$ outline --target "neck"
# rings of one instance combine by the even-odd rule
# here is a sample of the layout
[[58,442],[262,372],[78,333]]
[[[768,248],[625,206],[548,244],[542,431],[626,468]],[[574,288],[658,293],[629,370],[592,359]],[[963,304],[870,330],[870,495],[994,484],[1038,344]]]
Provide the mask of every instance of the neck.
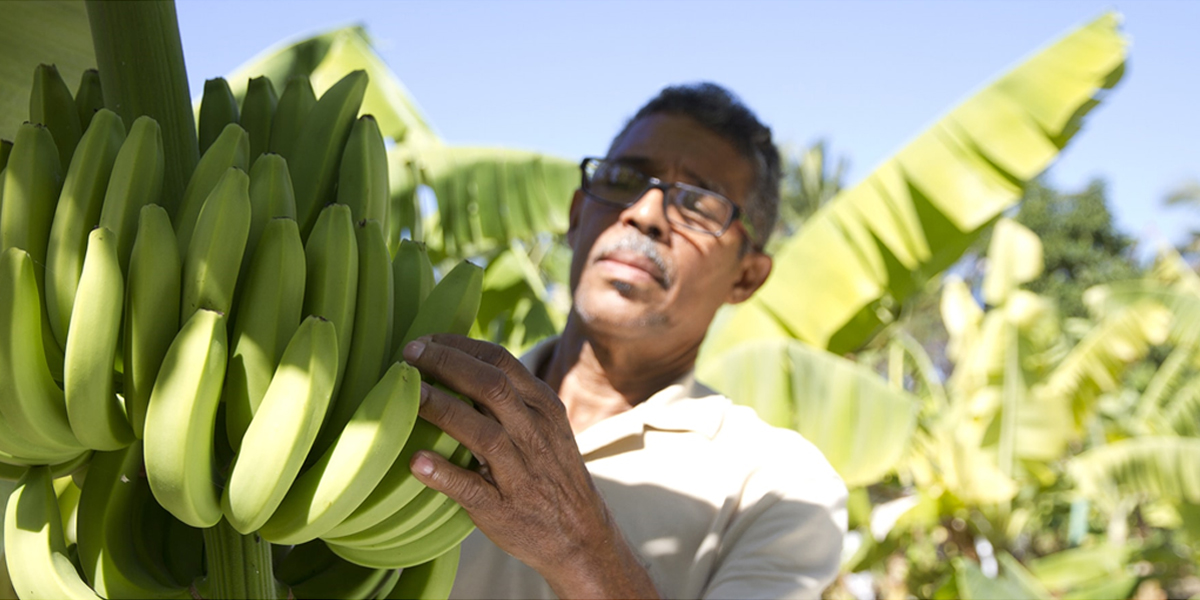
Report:
[[680,349],[663,348],[652,340],[624,338],[617,339],[587,331],[573,313],[548,361],[540,367],[538,375],[557,392],[564,403],[573,429],[577,433],[603,419],[631,409],[690,371],[693,367],[700,343]]

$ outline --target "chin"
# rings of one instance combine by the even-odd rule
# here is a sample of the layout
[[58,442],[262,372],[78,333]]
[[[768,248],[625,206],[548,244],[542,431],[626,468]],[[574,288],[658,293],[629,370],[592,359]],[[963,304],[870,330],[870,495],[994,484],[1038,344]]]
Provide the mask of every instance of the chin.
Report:
[[667,315],[653,309],[644,302],[637,299],[638,294],[629,286],[614,285],[605,290],[607,293],[577,295],[574,305],[574,310],[583,325],[590,331],[609,334],[619,337],[636,337],[648,330],[656,330],[665,327],[669,321]]

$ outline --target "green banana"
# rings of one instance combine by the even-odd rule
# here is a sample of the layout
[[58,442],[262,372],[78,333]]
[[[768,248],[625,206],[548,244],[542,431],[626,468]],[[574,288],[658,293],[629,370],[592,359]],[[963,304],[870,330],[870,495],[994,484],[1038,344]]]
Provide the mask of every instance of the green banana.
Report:
[[[56,204],[63,182],[62,164],[51,133],[46,127],[25,122],[18,129],[11,155],[5,169],[3,201],[0,205],[0,252],[14,247],[25,250],[32,259],[39,298],[44,298],[44,283],[47,246]],[[49,322],[49,312],[42,308],[42,323],[44,344],[43,351],[55,380],[61,381],[62,361],[62,348],[54,339]]]
[[65,346],[69,321],[82,268],[89,232],[97,225],[112,169],[126,135],[123,121],[112,111],[101,109],[92,117],[93,126],[88,127],[69,166],[54,214],[46,252],[47,277],[45,283],[46,302],[51,329],[59,345]]
[[170,219],[165,209],[154,203],[142,207],[130,260],[126,286],[123,329],[122,378],[126,413],[134,434],[139,439],[143,438],[149,399],[161,364],[179,328],[182,265]]
[[87,69],[82,72],[79,85],[75,94],[74,101],[82,132],[86,133],[96,112],[104,108],[103,92],[98,69]]
[[[400,506],[389,516],[365,530],[342,536],[326,535],[321,538],[329,543],[352,547],[395,547],[401,544],[396,540],[435,515],[439,514],[439,510],[445,503],[447,498],[444,494],[426,486],[414,498]],[[459,446],[449,457],[450,463],[465,468],[471,463],[472,455],[465,446]]]
[[244,171],[249,171],[249,140],[245,130],[235,123],[230,123],[222,130],[220,135],[200,158],[177,206],[173,207],[165,205],[175,227],[180,255],[186,255],[200,212],[210,194],[231,167],[236,167]]
[[337,179],[337,202],[351,207],[353,221],[374,220],[385,226],[388,222],[389,197],[390,193],[388,175],[389,167],[386,146],[378,124],[372,115],[363,115],[357,119],[353,125],[342,156]]
[[78,554],[83,573],[97,593],[107,598],[191,598],[185,587],[165,585],[154,576],[154,565],[141,562],[137,546],[143,542],[135,537],[135,524],[146,517],[134,500],[141,475],[143,454],[141,442],[135,442],[122,449],[95,453],[89,467],[89,478],[81,493],[77,518]]
[[202,95],[198,123],[198,135],[199,153],[204,154],[228,124],[239,124],[238,104],[226,80],[221,77],[206,80]]
[[438,557],[423,563],[404,568],[396,585],[386,598],[391,599],[406,599],[445,600],[449,597],[458,569],[461,553],[461,544]]
[[54,381],[42,349],[43,345],[42,308],[35,280],[35,267],[28,253],[17,248],[10,248],[0,255],[0,415],[4,424],[0,450],[13,455],[39,459],[48,465],[76,458],[84,449],[70,429],[63,392]]
[[[392,262],[395,288],[393,324],[393,346],[397,345],[404,337],[418,312],[421,305],[427,297],[435,284],[433,267],[424,244],[405,239],[401,240]],[[393,354],[397,351],[393,347]]]
[[335,200],[334,191],[343,150],[362,103],[368,81],[366,71],[358,70],[348,74],[326,91],[309,112],[298,135],[294,152],[285,156],[288,161],[296,194],[298,220],[303,235],[307,237],[324,206]]
[[13,142],[9,140],[0,139],[0,190],[3,186],[3,172],[7,164],[13,146]]
[[82,132],[78,110],[69,88],[54,65],[40,64],[35,68],[34,77],[29,106],[30,122],[44,124],[53,135],[60,159],[61,165],[69,165]]
[[433,532],[403,545],[380,549],[372,549],[356,548],[327,542],[331,550],[340,557],[360,565],[376,568],[406,568],[431,561],[455,549],[476,527],[466,512],[460,510]]
[[227,358],[226,317],[218,312],[201,308],[184,324],[165,355],[151,394],[144,432],[145,470],[155,496],[161,505],[186,524],[202,528],[214,526],[221,518],[220,494],[212,478],[213,429]]
[[91,232],[78,289],[82,300],[74,305],[65,351],[64,388],[67,413],[71,427],[77,439],[87,447],[98,450],[116,450],[130,444],[135,437],[120,400],[115,393],[113,383],[113,367],[118,349],[124,300],[125,282],[121,272],[115,235],[105,227],[98,227]]
[[324,209],[307,239],[305,248],[307,272],[303,315],[318,315],[332,322],[337,333],[339,353],[339,360],[334,390],[335,398],[341,386],[353,337],[354,315],[357,299],[359,264],[359,252],[349,207],[338,204],[331,204]]
[[342,559],[334,555],[332,564],[317,574],[298,584],[291,586],[291,591],[297,599],[358,598],[374,598],[390,576],[395,573],[395,569],[374,569],[360,566]]
[[267,224],[250,267],[233,326],[231,341],[232,350],[222,397],[226,409],[225,423],[228,440],[234,450],[240,449],[242,439],[270,383],[285,348],[300,325],[306,277],[305,256],[297,224],[292,218],[280,217]]
[[417,419],[402,450],[383,477],[370,493],[348,516],[321,537],[342,537],[366,530],[387,518],[418,495],[426,487],[412,475],[409,464],[414,454],[420,450],[429,450],[448,458],[460,447],[459,442],[425,420]]
[[242,440],[221,499],[221,507],[228,522],[239,532],[248,534],[258,529],[271,517],[295,479],[314,440],[332,394],[338,361],[338,339],[333,323],[317,316],[310,316],[300,325],[284,352],[274,376]]
[[59,505],[59,510],[63,526],[64,539],[70,552],[71,546],[77,543],[77,522],[78,506],[82,491],[73,481],[71,477],[57,474],[53,466],[51,466],[51,475],[54,479],[53,484]]
[[295,197],[286,160],[276,154],[266,154],[258,157],[250,171],[250,180],[251,224],[242,263],[242,271],[247,272],[263,230],[269,221],[278,217],[296,218]]
[[[0,451],[0,479],[11,481],[17,481],[30,466],[43,466],[48,463],[44,460],[36,460],[13,455]],[[69,476],[85,467],[90,459],[92,451],[86,450],[71,459],[49,465],[52,475],[56,478]]]
[[99,600],[97,596],[78,573],[70,560],[64,535],[62,519],[49,467],[42,466],[29,469],[9,496],[5,512],[4,545],[6,562],[12,585],[20,597]]
[[466,335],[474,322],[481,301],[483,272],[482,268],[464,260],[457,265],[440,281],[436,284],[422,303],[408,330],[396,346],[392,361],[401,360],[404,346],[409,342],[421,336],[445,332]]
[[112,231],[116,236],[122,273],[127,272],[129,259],[137,229],[141,208],[148,204],[160,202],[165,168],[161,128],[155,120],[143,115],[135,120],[115,160],[100,215],[99,225]]
[[167,528],[164,534],[164,544],[165,552],[163,556],[168,572],[175,583],[184,586],[191,585],[204,574],[204,543],[202,530],[188,525],[171,515],[167,523]]
[[235,290],[249,231],[250,221],[249,176],[238,167],[230,167],[206,200],[197,220],[194,232],[187,250],[182,256],[182,285],[180,315],[181,324],[191,317],[196,310],[204,308],[228,314],[232,309]]
[[264,76],[249,79],[246,91],[242,102],[240,124],[246,130],[249,137],[250,159],[252,166],[263,153],[267,152],[271,131],[272,118],[278,102],[278,98],[270,79]]
[[300,131],[306,121],[311,110],[317,101],[310,79],[305,75],[298,74],[289,77],[279,98],[272,120],[268,151],[289,158],[293,157]]
[[403,448],[416,421],[420,390],[420,374],[416,369],[404,363],[395,363],[367,395],[333,444],[314,465],[295,481],[270,519],[260,528],[259,535],[275,544],[299,544],[321,536],[348,516],[367,497],[394,462]]
[[332,553],[324,542],[319,539],[290,547],[286,546],[275,546],[275,548],[283,548],[287,552],[275,564],[274,575],[280,582],[288,586],[293,586],[304,582],[319,574],[340,560],[337,556]]
[[419,519],[414,518],[417,507],[408,510],[408,518],[402,522],[394,522],[395,527],[389,527],[382,523],[377,527],[380,531],[378,536],[370,540],[364,538],[358,542],[352,541],[329,540],[346,546],[367,549],[384,549],[404,545],[430,534],[452,518],[457,512],[462,510],[461,506],[442,494],[431,506],[425,509]]
[[[148,482],[142,473],[135,477],[131,477],[130,481],[133,485],[130,494],[130,512],[138,517],[129,521],[128,525],[133,541],[132,545],[136,561],[141,567],[155,582],[170,587],[179,587],[167,569],[165,558],[166,550],[166,533],[169,521],[174,519],[154,498]],[[134,442],[140,446],[141,442]]]
[[366,395],[376,384],[386,365],[385,361],[391,352],[393,300],[394,289],[390,259],[380,222],[375,221],[360,221],[355,229],[359,268],[352,333],[347,351],[348,356],[341,383],[310,456],[310,462],[320,456],[340,433]]

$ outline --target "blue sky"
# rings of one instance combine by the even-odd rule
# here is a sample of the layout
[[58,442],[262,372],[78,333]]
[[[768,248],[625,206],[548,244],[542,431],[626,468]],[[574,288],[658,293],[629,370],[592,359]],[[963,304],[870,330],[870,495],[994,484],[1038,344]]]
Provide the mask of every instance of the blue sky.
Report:
[[1093,177],[1105,178],[1119,228],[1140,239],[1144,252],[1165,241],[1182,241],[1190,229],[1200,229],[1200,210],[1161,207],[1166,192],[1188,179],[1200,179],[1200,3],[1187,0],[1123,1],[803,1],[473,1],[176,0],[192,93],[200,93],[205,79],[225,74],[271,45],[337,26],[360,22],[373,37],[381,54],[419,103],[441,136],[451,144],[527,148],[572,158],[601,153],[627,117],[665,84],[703,80],[717,81],[738,93],[773,129],[780,144],[803,145],[825,137],[834,152],[852,160],[848,183],[856,182],[973,91],[1058,36],[1110,9],[1121,13],[1131,44],[1126,76],[1050,170],[1051,182],[1067,190],[1080,189]]

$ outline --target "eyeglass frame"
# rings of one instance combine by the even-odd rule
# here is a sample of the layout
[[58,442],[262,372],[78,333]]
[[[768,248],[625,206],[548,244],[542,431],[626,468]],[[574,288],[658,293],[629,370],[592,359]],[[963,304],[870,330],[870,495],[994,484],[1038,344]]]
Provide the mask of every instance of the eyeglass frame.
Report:
[[[753,240],[752,232],[755,228],[748,220],[748,216],[742,208],[724,195],[704,188],[679,182],[668,182],[640,171],[634,167],[625,166],[645,177],[649,184],[635,195],[634,200],[627,204],[601,197],[590,190],[587,166],[592,161],[601,164],[608,162],[620,162],[609,159],[597,157],[584,157],[580,163],[581,179],[580,189],[588,196],[606,205],[616,208],[626,208],[635,204],[652,189],[659,189],[663,195],[662,207],[664,215],[670,223],[683,227],[689,230],[712,235],[718,238],[726,232],[736,223],[742,228],[748,246],[756,251],[763,250]],[[669,192],[672,188],[712,196],[728,204],[732,209],[729,217],[718,231],[712,231],[670,219],[668,210]]]

